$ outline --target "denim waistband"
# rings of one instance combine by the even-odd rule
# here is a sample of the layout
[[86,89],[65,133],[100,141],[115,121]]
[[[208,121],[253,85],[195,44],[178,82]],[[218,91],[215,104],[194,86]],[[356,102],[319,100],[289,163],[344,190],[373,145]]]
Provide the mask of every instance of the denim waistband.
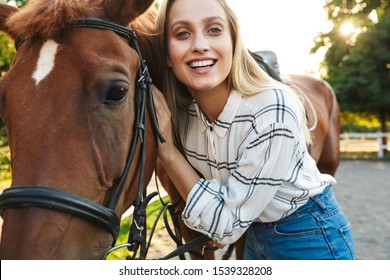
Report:
[[286,221],[292,219],[293,219],[299,216],[304,215],[309,212],[317,211],[321,211],[325,213],[331,211],[339,207],[338,203],[335,198],[333,192],[332,188],[328,185],[323,191],[323,192],[315,196],[310,198],[306,204],[302,206],[290,215],[286,217],[279,221]]
[[312,201],[314,202],[323,209],[325,210],[325,209],[329,208],[329,203],[332,203],[333,199],[334,201],[334,196],[333,191],[330,186],[327,186],[322,193],[319,194],[311,198],[310,197],[309,204],[311,200]]

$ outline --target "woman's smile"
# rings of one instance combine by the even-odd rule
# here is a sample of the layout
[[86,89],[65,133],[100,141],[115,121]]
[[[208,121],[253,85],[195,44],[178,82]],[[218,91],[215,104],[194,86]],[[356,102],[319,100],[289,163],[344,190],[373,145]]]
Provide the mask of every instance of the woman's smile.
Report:
[[200,69],[209,68],[215,65],[215,61],[210,59],[206,60],[203,60],[190,62],[189,65],[192,69]]

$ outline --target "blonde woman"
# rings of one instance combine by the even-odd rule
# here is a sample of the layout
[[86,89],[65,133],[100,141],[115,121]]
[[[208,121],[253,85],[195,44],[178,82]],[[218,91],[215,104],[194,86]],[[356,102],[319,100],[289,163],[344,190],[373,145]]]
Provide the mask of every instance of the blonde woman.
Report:
[[242,234],[246,233],[245,259],[354,259],[355,253],[352,236],[348,221],[334,197],[331,186],[336,183],[332,176],[320,173],[307,150],[307,144],[310,140],[302,104],[296,94],[287,87],[269,77],[252,58],[243,44],[237,19],[225,0],[167,0],[161,5],[157,25],[160,36],[161,56],[164,60],[163,94],[155,87],[154,93],[159,123],[167,142],[159,144],[159,157],[179,192],[187,202],[182,217],[187,226],[204,234],[221,244],[234,243]]

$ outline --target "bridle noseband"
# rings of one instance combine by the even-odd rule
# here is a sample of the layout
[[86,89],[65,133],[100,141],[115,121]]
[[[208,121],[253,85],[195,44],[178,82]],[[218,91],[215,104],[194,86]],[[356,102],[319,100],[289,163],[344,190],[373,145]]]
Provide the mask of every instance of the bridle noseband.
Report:
[[[124,170],[118,184],[115,189],[114,195],[106,206],[101,205],[91,200],[78,195],[66,192],[45,186],[20,186],[7,189],[0,195],[0,214],[7,208],[34,207],[47,208],[60,211],[81,217],[102,226],[112,234],[115,243],[118,236],[120,225],[120,220],[115,211],[122,193],[135,157],[137,143],[140,142],[141,146],[140,178],[138,188],[137,196],[133,203],[134,207],[133,224],[130,232],[128,249],[134,252],[134,257],[139,247],[144,245],[144,229],[146,221],[146,206],[149,200],[145,195],[144,184],[144,172],[146,156],[145,146],[146,136],[145,126],[146,124],[146,110],[148,109],[150,115],[158,138],[161,142],[165,141],[159,130],[153,99],[151,88],[152,82],[149,72],[141,53],[135,32],[130,28],[106,20],[95,18],[84,18],[69,25],[67,28],[92,28],[97,29],[110,30],[123,37],[129,41],[129,45],[136,51],[140,59],[141,65],[137,75],[137,88],[136,107],[134,127],[134,132],[129,153]],[[20,35],[15,41],[16,50],[27,38]],[[143,254],[141,247],[141,255]]]

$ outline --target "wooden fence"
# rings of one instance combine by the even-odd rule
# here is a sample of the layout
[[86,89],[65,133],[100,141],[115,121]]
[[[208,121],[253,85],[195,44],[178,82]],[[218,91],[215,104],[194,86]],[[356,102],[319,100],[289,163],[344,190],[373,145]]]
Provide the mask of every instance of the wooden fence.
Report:
[[[390,145],[389,146],[390,140],[390,133],[374,132],[376,133],[344,133],[340,135],[340,149],[342,152],[365,151],[376,151],[379,158],[383,157],[385,150],[389,149]],[[383,139],[386,136],[388,145],[384,144]]]

